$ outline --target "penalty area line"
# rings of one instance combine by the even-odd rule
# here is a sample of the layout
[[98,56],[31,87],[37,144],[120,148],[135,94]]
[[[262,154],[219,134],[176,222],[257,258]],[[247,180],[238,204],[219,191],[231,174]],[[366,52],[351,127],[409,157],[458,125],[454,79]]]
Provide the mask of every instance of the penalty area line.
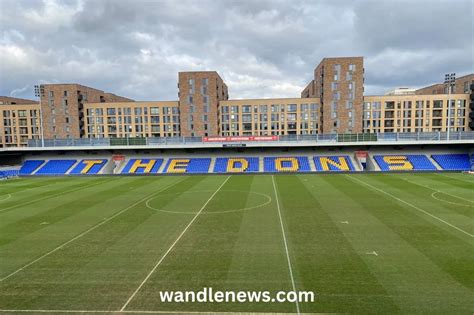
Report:
[[472,238],[474,238],[474,235],[438,217],[422,209],[417,206],[391,194],[381,189],[374,186],[354,177],[352,177],[349,175],[344,175],[351,179],[351,181],[355,181],[381,193],[382,193],[404,204],[409,206],[414,209],[427,215],[463,233],[471,237]]
[[36,202],[42,201],[48,199],[54,198],[69,193],[89,188],[105,183],[109,182],[113,179],[109,179],[111,180],[101,181],[96,181],[90,184],[63,191],[55,194],[45,196],[35,199],[27,201],[23,203],[16,204],[6,208],[0,209],[0,213],[3,212],[20,207],[32,204]]
[[63,243],[57,247],[42,255],[36,259],[24,265],[18,269],[4,277],[0,279],[0,282],[6,280],[19,272],[41,260],[46,257],[52,254],[78,239],[84,236],[90,232],[98,228],[111,220],[127,211],[143,202],[152,196],[177,184],[183,180],[174,182],[173,184],[168,185],[161,189],[150,194],[129,206],[102,221],[98,223],[71,239]]

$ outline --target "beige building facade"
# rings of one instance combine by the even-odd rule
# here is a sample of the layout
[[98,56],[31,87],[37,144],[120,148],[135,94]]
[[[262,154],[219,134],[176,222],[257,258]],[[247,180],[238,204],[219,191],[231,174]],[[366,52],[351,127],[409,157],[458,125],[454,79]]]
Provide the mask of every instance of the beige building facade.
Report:
[[[370,133],[401,132],[436,132],[448,130],[448,124],[451,131],[469,131],[469,118],[468,116],[471,111],[469,107],[469,94],[453,94],[449,96],[445,94],[423,95],[417,95],[398,95],[368,96],[364,97],[363,118],[363,133]],[[451,99],[450,114],[450,122],[448,122],[448,99]]]
[[180,136],[180,123],[179,106],[177,101],[165,101],[161,102],[122,102],[100,103],[89,103],[85,104],[85,138],[125,138],[148,137],[171,137]]
[[40,139],[41,135],[41,124],[40,107],[38,103],[30,100],[12,98],[10,97],[0,97],[0,147],[9,147],[26,146],[29,139]]
[[296,135],[317,134],[320,127],[320,102],[319,98],[279,98],[277,99],[249,99],[221,101],[219,108],[219,135],[224,136],[252,136],[287,135]]

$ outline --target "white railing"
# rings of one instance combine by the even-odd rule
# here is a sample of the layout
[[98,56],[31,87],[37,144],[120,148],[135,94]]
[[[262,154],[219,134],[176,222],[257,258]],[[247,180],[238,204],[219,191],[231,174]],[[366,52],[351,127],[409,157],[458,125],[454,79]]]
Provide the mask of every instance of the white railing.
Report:
[[[375,133],[353,134],[329,134],[307,135],[290,135],[278,136],[277,140],[265,141],[215,141],[211,142],[207,141],[202,137],[167,137],[145,138],[93,138],[71,139],[44,139],[44,147],[82,147],[99,146],[103,147],[126,146],[141,146],[148,147],[168,145],[203,144],[219,144],[232,143],[236,144],[241,143],[257,143],[262,144],[277,143],[298,142],[308,144],[315,143],[313,144],[356,142],[371,142],[375,143],[400,142],[415,142],[438,141],[444,142],[466,140],[474,140],[474,132],[451,132],[448,140],[448,134],[445,132],[426,132],[422,133]],[[43,147],[42,140],[28,140],[28,147]]]

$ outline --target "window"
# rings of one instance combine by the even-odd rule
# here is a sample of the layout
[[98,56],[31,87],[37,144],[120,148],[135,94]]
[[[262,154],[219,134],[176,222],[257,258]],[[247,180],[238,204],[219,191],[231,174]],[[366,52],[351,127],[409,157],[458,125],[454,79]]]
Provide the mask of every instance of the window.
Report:
[[116,113],[116,109],[114,108],[107,108],[107,115],[115,115]]
[[63,96],[66,97],[68,97],[68,92],[66,91],[65,90]]
[[297,110],[297,105],[295,104],[288,104],[287,107],[287,112],[296,112]]
[[337,64],[335,64],[334,67],[334,81],[338,81],[339,79],[339,77],[341,69],[341,65]]
[[349,67],[349,71],[355,71],[356,69],[356,65],[354,64],[350,64]]
[[189,94],[194,94],[194,79],[190,79],[188,80],[189,86]]
[[159,108],[157,107],[151,107],[150,110],[151,115],[159,115]]

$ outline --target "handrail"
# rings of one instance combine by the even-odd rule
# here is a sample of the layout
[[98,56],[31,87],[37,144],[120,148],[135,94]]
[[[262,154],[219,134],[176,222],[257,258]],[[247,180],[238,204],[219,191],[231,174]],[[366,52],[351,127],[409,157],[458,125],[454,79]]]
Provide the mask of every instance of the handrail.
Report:
[[[237,140],[225,140],[226,136],[221,140],[213,140],[211,142],[205,137],[159,137],[115,138],[91,138],[69,139],[44,139],[44,147],[59,147],[72,146],[76,147],[91,146],[138,146],[151,147],[161,145],[179,145],[205,143],[246,143],[250,142],[257,143],[303,143],[307,144],[314,143],[333,143],[356,142],[372,142],[376,143],[397,142],[403,142],[410,141],[414,142],[431,141],[474,140],[474,132],[451,132],[448,140],[448,133],[444,132],[422,132],[418,133],[372,133],[350,134],[327,134],[305,135],[284,135],[261,141],[256,137],[241,137],[244,138],[252,138],[252,140],[247,139],[239,140],[239,137],[233,137]],[[28,147],[42,147],[42,141],[38,139],[28,140]]]

